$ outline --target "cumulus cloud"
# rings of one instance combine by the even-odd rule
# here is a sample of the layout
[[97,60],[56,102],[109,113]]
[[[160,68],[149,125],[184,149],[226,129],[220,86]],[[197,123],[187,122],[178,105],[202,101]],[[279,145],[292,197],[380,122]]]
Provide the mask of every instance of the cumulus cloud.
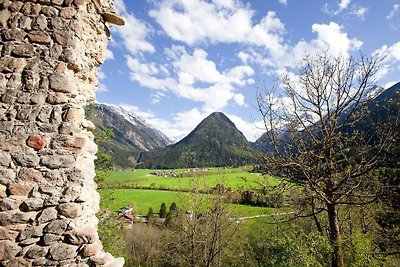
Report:
[[[203,103],[203,110],[209,112],[223,109],[231,100],[239,106],[245,106],[244,96],[236,91],[239,88],[254,82],[250,77],[254,74],[254,70],[250,67],[246,65],[240,65],[223,71],[219,71],[215,63],[207,58],[208,54],[203,49],[195,49],[193,53],[189,53],[182,47],[175,46],[165,51],[172,61],[168,66],[162,66],[172,71],[167,75],[159,71],[159,67],[154,63],[150,63],[142,62],[138,59],[131,56],[127,56],[127,62],[128,66],[131,71],[131,79],[138,82],[141,85],[150,89],[173,93],[177,96],[182,97],[197,102]],[[157,103],[161,100],[159,94],[153,103]]]
[[106,49],[105,54],[105,60],[112,60],[114,59],[114,55],[112,51],[108,49]]
[[152,53],[156,50],[149,40],[151,34],[153,30],[149,25],[142,21],[136,18],[132,13],[128,12],[124,3],[122,0],[116,0],[115,5],[117,12],[124,18],[125,24],[123,27],[113,27],[112,30],[116,32],[122,39],[123,44],[126,49],[132,54],[136,54],[140,52],[148,52]]
[[373,55],[378,56],[384,57],[383,61],[381,63],[381,67],[377,74],[377,78],[378,80],[391,73],[398,72],[400,69],[400,42],[397,42],[390,46],[386,45],[384,45],[380,48],[375,51],[374,51]]
[[391,19],[396,16],[399,12],[399,6],[400,8],[399,4],[394,4],[392,9],[388,15],[387,15],[386,19],[390,20]]
[[280,2],[281,4],[286,6],[288,3],[288,1],[286,0],[279,0],[279,4]]
[[276,16],[275,12],[269,11],[261,20],[257,25],[253,23],[253,11],[249,5],[244,5],[240,2],[235,0],[227,1],[213,1],[212,3],[202,0],[189,1],[181,0],[170,0],[161,2],[153,9],[149,13],[163,29],[168,36],[174,40],[181,41],[189,45],[194,45],[200,43],[241,43],[262,46],[274,50],[279,50],[284,32],[284,25]]
[[354,15],[363,20],[364,20],[365,16],[368,11],[368,8],[360,6],[361,7],[357,7],[353,8],[351,12],[349,13],[353,15]]
[[343,10],[347,8],[351,2],[351,0],[341,0],[338,5],[339,9],[339,11]]

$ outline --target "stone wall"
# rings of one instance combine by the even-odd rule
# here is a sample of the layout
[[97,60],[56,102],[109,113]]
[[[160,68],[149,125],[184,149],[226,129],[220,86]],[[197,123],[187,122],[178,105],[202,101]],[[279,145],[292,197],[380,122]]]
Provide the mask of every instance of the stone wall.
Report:
[[94,93],[97,82],[96,69],[102,63],[109,33],[105,21],[121,22],[112,12],[113,3],[109,0],[0,0],[0,140],[0,266],[123,266],[123,259],[115,259],[103,250],[97,234],[97,219],[95,215],[99,208],[99,198],[94,181],[94,160],[97,147],[93,141],[93,124],[84,117],[84,106],[94,99]]

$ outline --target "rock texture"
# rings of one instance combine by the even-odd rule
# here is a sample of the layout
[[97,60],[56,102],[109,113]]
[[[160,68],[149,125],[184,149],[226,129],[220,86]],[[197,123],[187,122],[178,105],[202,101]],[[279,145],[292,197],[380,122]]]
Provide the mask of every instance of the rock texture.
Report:
[[95,215],[99,206],[99,198],[94,181],[94,159],[97,148],[93,141],[92,124],[84,119],[84,107],[94,99],[94,90],[97,84],[96,69],[103,61],[109,33],[107,26],[109,22],[123,25],[123,21],[113,11],[113,0],[0,0],[0,206],[0,266],[123,266],[124,260],[115,258],[103,251],[97,232],[97,219]]

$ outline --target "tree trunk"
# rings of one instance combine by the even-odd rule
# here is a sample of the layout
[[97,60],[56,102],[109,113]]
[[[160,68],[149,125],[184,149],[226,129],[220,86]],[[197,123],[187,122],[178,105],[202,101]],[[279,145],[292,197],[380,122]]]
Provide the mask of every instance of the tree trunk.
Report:
[[342,246],[341,241],[341,236],[339,226],[338,218],[337,213],[336,206],[337,205],[328,203],[327,206],[328,217],[329,223],[330,241],[332,246],[333,246],[332,259],[332,267],[344,267],[344,258]]

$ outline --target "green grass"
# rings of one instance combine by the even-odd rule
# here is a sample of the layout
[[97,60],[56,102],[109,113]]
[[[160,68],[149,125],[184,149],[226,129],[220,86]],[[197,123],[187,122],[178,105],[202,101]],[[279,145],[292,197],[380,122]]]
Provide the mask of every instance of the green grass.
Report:
[[[150,206],[154,212],[158,212],[163,201],[168,207],[172,202],[176,202],[180,207],[188,205],[190,193],[168,191],[152,190],[128,189],[100,189],[99,191],[101,198],[100,207],[116,212],[121,208],[125,206],[134,204],[136,206],[138,215],[146,215]],[[235,204],[229,204],[228,208],[234,215],[241,217],[275,213],[280,211],[278,209],[262,207],[258,207]],[[204,202],[207,202],[208,195],[200,195],[200,194],[195,197],[202,198]]]
[[145,169],[118,171],[110,172],[104,181],[100,183],[100,187],[105,188],[150,188],[154,189],[181,190],[190,190],[194,187],[200,189],[209,189],[214,187],[218,184],[222,184],[233,189],[244,188],[256,188],[262,185],[275,185],[279,182],[271,177],[264,177],[260,174],[250,173],[240,168],[210,168],[205,171],[192,173],[188,172],[184,169],[172,170],[183,176],[181,177],[174,178],[172,177],[161,177],[150,174],[153,170]]

